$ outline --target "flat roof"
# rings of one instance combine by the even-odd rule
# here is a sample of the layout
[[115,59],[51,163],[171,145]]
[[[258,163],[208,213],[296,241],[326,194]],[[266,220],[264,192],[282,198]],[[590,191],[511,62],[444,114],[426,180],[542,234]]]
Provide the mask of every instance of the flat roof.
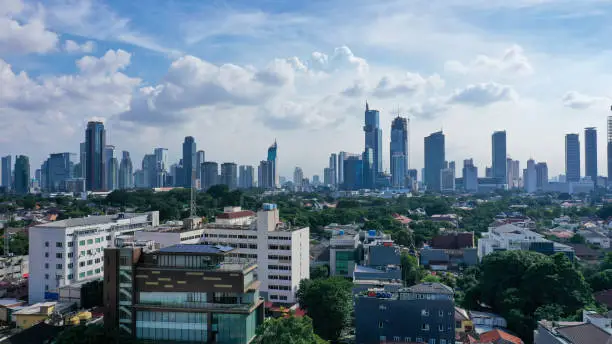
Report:
[[146,215],[146,213],[123,213],[123,217],[119,218],[118,214],[110,215],[104,215],[90,216],[79,218],[74,218],[51,222],[46,223],[41,225],[34,226],[34,228],[39,227],[65,228],[85,226],[113,223],[117,220],[129,219],[134,218],[138,216]]
[[162,248],[156,252],[167,253],[193,253],[216,254],[224,254],[235,249],[230,246],[212,245],[186,244],[179,244],[175,245]]
[[2,298],[4,299],[0,299],[0,306],[8,306],[25,302],[25,301],[18,300],[13,298]]

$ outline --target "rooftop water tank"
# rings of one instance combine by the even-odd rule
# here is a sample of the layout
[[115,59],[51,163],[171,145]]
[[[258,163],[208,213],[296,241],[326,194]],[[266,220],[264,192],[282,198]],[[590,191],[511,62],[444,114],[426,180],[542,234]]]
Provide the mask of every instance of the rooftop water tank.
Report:
[[376,230],[368,230],[368,236],[376,236]]

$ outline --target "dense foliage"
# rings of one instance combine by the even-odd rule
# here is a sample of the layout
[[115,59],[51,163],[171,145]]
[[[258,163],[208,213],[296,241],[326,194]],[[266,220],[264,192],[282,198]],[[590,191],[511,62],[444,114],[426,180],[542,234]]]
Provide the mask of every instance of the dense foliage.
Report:
[[81,325],[67,328],[67,329],[60,333],[55,342],[57,344],[138,344],[145,343],[127,336],[118,334],[118,331],[107,332],[102,325],[95,324],[93,325]]
[[352,300],[352,283],[343,278],[335,277],[327,279],[305,280],[301,280],[297,296],[300,305],[312,319],[315,333],[327,340],[333,341],[338,340],[345,329],[349,326],[353,307]]
[[515,332],[530,343],[536,322],[542,316],[552,314],[565,317],[571,315],[593,301],[590,289],[581,272],[577,270],[565,255],[559,254],[552,256],[546,256],[539,253],[527,251],[506,251],[491,254],[485,257],[479,267],[466,270],[463,276],[457,283],[462,293],[459,298],[463,306],[470,309],[477,309],[482,304],[488,305],[495,312],[499,313],[507,319],[509,329]]
[[267,320],[257,328],[257,338],[254,343],[261,344],[285,344],[289,343],[296,344],[325,344],[327,342],[314,333],[312,320],[308,317],[297,317],[292,316],[288,317],[283,317],[276,319],[272,318]]

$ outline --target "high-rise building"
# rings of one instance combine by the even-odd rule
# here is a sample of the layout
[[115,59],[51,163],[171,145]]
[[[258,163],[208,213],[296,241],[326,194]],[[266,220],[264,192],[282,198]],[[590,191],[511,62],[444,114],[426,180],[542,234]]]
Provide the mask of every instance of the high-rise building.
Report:
[[473,163],[473,159],[465,159],[463,165],[462,175],[464,188],[466,192],[478,192],[478,172],[477,168]]
[[363,128],[365,135],[365,148],[364,152],[365,154],[368,148],[372,149],[372,159],[373,163],[372,168],[374,172],[374,180],[378,173],[383,172],[382,153],[382,132],[379,121],[379,110],[370,110],[367,102],[366,101],[365,118],[365,124]]
[[453,192],[455,189],[455,170],[449,167],[450,168],[445,168],[440,170],[440,191],[443,192]]
[[337,184],[341,187],[344,181],[344,161],[346,157],[346,152],[342,151],[338,153],[337,173]]
[[[607,168],[608,184],[612,184],[612,116],[608,116],[607,121]],[[611,109],[612,111],[612,106]]]
[[363,170],[362,179],[363,177],[363,182],[362,187],[368,189],[374,189],[376,186],[375,181],[376,183],[376,175],[377,177],[375,162],[374,152],[372,148],[366,148],[362,154]]
[[15,193],[20,194],[25,194],[29,193],[30,183],[30,168],[29,157],[22,155],[16,157],[14,169],[15,178],[14,179],[14,187]]
[[488,166],[486,167],[485,168],[485,177],[488,178],[493,178],[493,168]]
[[86,158],[87,156],[87,143],[85,142],[81,142],[80,145],[79,158],[80,170],[78,170],[78,174],[77,177],[80,178],[86,178],[87,168]]
[[122,151],[122,159],[120,163],[119,170],[119,174],[118,183],[119,189],[129,189],[134,187],[133,174],[133,165],[128,151]]
[[65,186],[65,182],[73,177],[72,174],[72,163],[70,159],[70,153],[55,153],[50,155],[41,169],[41,175],[39,179],[40,185],[43,190],[54,192],[66,191]]
[[441,183],[440,178],[440,171],[444,168],[445,160],[445,137],[442,131],[439,131],[431,134],[424,139],[425,155],[424,161],[425,169],[424,167],[425,174],[423,179],[428,191],[440,191],[440,187]]
[[278,169],[278,146],[276,141],[268,148],[267,155],[267,161],[270,163],[271,175],[268,177],[272,179],[266,183],[272,186],[269,188],[279,188],[281,184],[280,185],[280,181]]
[[295,167],[293,175],[293,179],[294,187],[296,191],[301,191],[302,187],[303,179],[304,179],[303,170],[299,167]]
[[597,185],[598,168],[598,164],[597,160],[598,156],[597,149],[597,129],[594,127],[585,128],[585,175],[591,178],[591,180]]
[[343,180],[344,180],[343,188],[346,190],[360,190],[363,186],[363,178],[364,164],[361,156],[356,154],[348,154],[348,152],[345,156],[344,165],[344,176]]
[[326,168],[324,168],[323,177],[324,175],[324,185],[329,186],[333,186],[333,182],[335,174],[333,169],[328,167]]
[[391,127],[390,156],[390,167],[392,178],[392,185],[395,187],[402,187],[405,182],[405,176],[406,172],[409,168],[408,143],[408,119],[398,116],[393,121]]
[[106,191],[106,161],[105,156],[106,138],[106,134],[103,123],[91,121],[87,123],[86,136],[86,187],[88,191]]
[[524,188],[527,193],[532,193],[537,191],[537,174],[535,162],[532,158],[527,161],[527,168],[523,170],[523,178]]
[[196,179],[200,180],[200,186],[202,177],[201,174],[202,170],[202,166],[201,165],[206,161],[205,158],[205,151],[201,150],[200,150],[196,152],[196,163],[195,167],[196,173]]
[[[154,187],[163,187],[167,186],[166,183],[166,178],[167,180],[169,166],[168,165],[168,149],[164,148],[154,148],[155,162],[155,178]],[[197,168],[198,164],[193,167]]]
[[546,163],[544,162],[540,162],[535,165],[536,175],[536,186],[537,190],[545,190],[547,186],[548,182],[548,168]]
[[328,166],[331,171],[330,173],[333,173],[333,175],[330,175],[330,184],[328,185],[332,185],[335,186],[337,183],[337,176],[336,178],[337,172],[337,163],[338,159],[337,158],[337,154],[333,153],[330,155],[329,162],[329,166]]
[[262,189],[269,190],[275,188],[273,181],[274,181],[274,166],[273,162],[266,160],[261,160],[258,169],[258,187]]
[[195,176],[196,150],[196,144],[194,138],[190,136],[186,136],[183,145],[183,186],[189,189],[192,185],[193,180]]
[[254,186],[254,171],[253,166],[247,165],[241,165],[239,168],[239,188],[248,189],[253,188]]
[[567,134],[565,140],[565,149],[566,157],[565,161],[566,173],[566,177],[568,182],[576,182],[580,180],[581,174],[580,150],[579,134]]
[[219,170],[217,162],[207,161],[202,164],[202,179],[201,184],[203,190],[207,190],[212,186],[219,184]]
[[157,174],[157,165],[156,158],[155,154],[145,154],[142,161],[143,180],[145,188],[153,188],[156,186]]
[[12,163],[12,157],[13,156],[9,155],[1,158],[1,165],[2,179],[1,177],[2,186],[7,190],[11,190],[12,188],[13,175],[12,168],[13,168]]
[[[105,249],[104,254],[105,267],[104,272],[105,327],[109,331],[119,330],[122,334],[142,341],[175,343],[190,342],[196,343],[245,344],[255,342],[255,329],[264,321],[264,301],[259,296],[259,285],[256,260],[231,258],[236,250],[230,247],[180,244],[162,248],[156,251],[131,244],[123,247]],[[133,298],[125,298],[129,294],[138,296]],[[150,282],[154,280],[166,282]]]
[[233,190],[237,188],[237,183],[238,175],[237,164],[229,162],[227,163],[221,163],[221,184],[227,185],[230,190]]
[[507,179],[506,174],[507,170],[506,159],[507,154],[506,137],[506,131],[497,131],[492,134],[492,161],[493,177],[497,178],[499,183],[504,183]]
[[111,145],[105,145],[105,154],[106,176],[106,188],[109,192],[118,188],[118,165],[115,146]]

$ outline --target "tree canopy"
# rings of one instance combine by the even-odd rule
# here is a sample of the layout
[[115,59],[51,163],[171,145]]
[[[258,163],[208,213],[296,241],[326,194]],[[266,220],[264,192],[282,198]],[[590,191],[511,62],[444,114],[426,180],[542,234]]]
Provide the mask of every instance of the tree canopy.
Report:
[[261,344],[285,344],[289,343],[296,344],[323,344],[328,343],[313,332],[313,325],[312,320],[308,317],[299,317],[289,316],[291,317],[272,318],[267,320],[257,328],[257,338],[254,343]]

